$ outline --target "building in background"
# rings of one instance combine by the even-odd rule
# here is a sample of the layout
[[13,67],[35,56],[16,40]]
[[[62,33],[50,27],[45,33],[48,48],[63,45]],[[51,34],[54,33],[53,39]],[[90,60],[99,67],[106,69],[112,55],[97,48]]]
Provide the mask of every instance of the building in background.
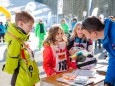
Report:
[[[56,16],[57,12],[57,6],[58,8],[57,3],[58,2],[63,1],[62,10],[63,8],[62,14],[60,14],[59,13],[58,18],[61,17],[65,17],[70,18],[68,17],[78,16],[78,20],[82,20],[84,18],[83,15],[83,11],[86,11],[87,12],[87,16],[93,14],[88,12],[92,12],[95,8],[98,8],[97,16],[100,16],[98,15],[102,14],[106,17],[109,17],[107,16],[111,15],[115,16],[115,9],[114,11],[115,5],[115,0],[37,0],[35,1],[41,2],[48,5],[51,9],[52,10],[52,14]],[[91,9],[89,9],[90,1],[91,3]]]

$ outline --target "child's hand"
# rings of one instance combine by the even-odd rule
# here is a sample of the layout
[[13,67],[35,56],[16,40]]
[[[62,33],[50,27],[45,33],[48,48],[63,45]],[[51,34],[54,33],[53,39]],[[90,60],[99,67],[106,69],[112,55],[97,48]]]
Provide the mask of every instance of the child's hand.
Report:
[[69,51],[69,54],[72,55],[73,55],[77,52],[78,52],[77,48],[75,51],[72,47]]
[[70,67],[69,66],[69,70],[72,70],[74,68]]
[[71,54],[72,56],[75,52],[75,50],[71,49],[69,51],[70,56]]
[[76,62],[76,58],[72,58],[73,63],[75,60]]
[[51,76],[56,75],[55,71],[52,75],[51,73]]

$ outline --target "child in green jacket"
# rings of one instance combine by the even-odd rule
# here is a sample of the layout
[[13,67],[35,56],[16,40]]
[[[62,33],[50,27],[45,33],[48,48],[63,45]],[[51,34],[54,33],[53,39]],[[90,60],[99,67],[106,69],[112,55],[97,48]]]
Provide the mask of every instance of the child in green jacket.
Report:
[[29,33],[32,29],[34,22],[34,20],[32,16],[28,13],[24,11],[22,11],[17,13],[16,12],[15,20],[15,24],[10,24],[8,28],[8,30],[5,36],[5,41],[8,42],[7,50],[6,61],[5,67],[3,68],[3,72],[4,71],[10,74],[13,74],[11,82],[11,86],[34,86],[39,80],[39,71],[36,63],[33,57],[32,51],[31,50],[27,45],[25,42],[29,39]]
[[44,39],[44,38],[46,34],[46,32],[44,24],[40,18],[39,21],[36,25],[35,32],[35,36],[38,37],[39,41],[38,45],[38,49],[41,50]]
[[69,32],[69,27],[66,22],[65,18],[61,19],[61,26],[64,31],[65,34],[68,34]]

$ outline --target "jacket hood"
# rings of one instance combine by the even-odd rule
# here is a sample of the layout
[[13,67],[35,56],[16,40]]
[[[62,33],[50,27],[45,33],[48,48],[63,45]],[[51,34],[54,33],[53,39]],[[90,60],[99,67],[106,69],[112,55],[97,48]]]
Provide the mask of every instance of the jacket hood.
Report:
[[6,34],[5,35],[5,41],[7,42],[13,40],[14,38],[7,33],[9,32],[18,38],[23,41],[27,41],[29,38],[29,34],[25,34],[23,33],[18,29],[17,28],[15,25],[16,24],[11,24],[8,26],[8,30]]
[[109,32],[109,28],[111,23],[111,20],[109,19],[105,19],[104,23],[105,23],[104,33],[104,37],[106,37]]

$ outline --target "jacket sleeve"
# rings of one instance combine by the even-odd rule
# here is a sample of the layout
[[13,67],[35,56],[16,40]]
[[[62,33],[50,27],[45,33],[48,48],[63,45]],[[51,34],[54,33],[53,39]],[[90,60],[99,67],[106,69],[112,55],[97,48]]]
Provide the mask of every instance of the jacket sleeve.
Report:
[[74,43],[74,39],[70,40],[70,41],[67,46],[67,50],[69,50],[73,47]]
[[69,55],[68,51],[67,54],[67,58],[68,68],[71,68],[72,67]]
[[69,27],[66,23],[65,27],[66,25],[65,29],[65,33],[68,34],[69,32]]
[[67,31],[69,31],[69,26],[67,24]]
[[13,41],[12,41],[8,47],[7,50],[6,62],[5,67],[3,71],[4,71],[10,74],[13,74],[15,70],[18,66],[19,59],[21,48],[21,46],[19,42]]
[[92,40],[88,40],[90,41],[87,41],[87,45],[86,50],[92,54],[93,56],[94,53],[93,44]]
[[52,52],[50,47],[44,47],[43,54],[43,67],[47,75],[47,76],[51,76],[54,72],[55,74],[55,71],[52,66],[53,61],[53,57]]
[[[112,85],[110,86],[115,86],[115,57],[111,58],[113,57],[109,57],[110,59],[109,60],[109,64],[107,69],[105,81],[103,81]],[[110,55],[109,54],[109,56],[110,56]]]
[[37,37],[39,33],[39,24],[36,24],[35,31],[35,36]]

